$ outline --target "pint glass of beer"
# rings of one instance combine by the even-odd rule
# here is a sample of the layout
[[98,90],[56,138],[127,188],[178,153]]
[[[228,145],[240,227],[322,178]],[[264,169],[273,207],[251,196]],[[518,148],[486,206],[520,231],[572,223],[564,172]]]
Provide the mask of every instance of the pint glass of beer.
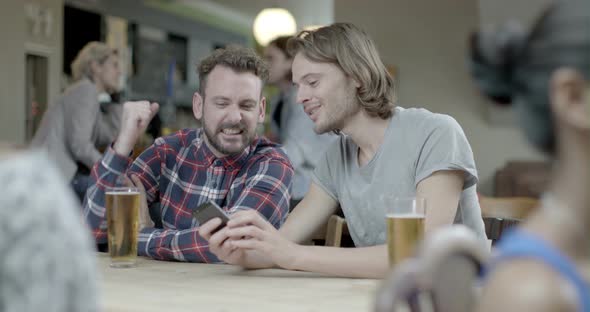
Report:
[[133,267],[136,265],[137,251],[138,227],[138,222],[140,203],[140,193],[138,189],[134,187],[113,187],[106,190],[106,212],[108,236],[108,247],[111,260],[111,267]]
[[387,239],[389,260],[390,268],[407,258],[412,256],[416,245],[420,242],[424,234],[424,228],[426,208],[425,199],[420,197],[383,197],[387,208],[386,218],[387,228]]

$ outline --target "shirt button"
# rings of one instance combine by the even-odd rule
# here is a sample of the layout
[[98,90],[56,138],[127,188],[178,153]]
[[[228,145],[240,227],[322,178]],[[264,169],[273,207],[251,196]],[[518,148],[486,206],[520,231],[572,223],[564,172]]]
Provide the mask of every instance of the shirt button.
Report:
[[217,183],[215,182],[213,182],[212,185],[213,188],[217,188]]
[[219,160],[215,160],[214,163],[215,166],[220,166],[221,165],[221,161]]

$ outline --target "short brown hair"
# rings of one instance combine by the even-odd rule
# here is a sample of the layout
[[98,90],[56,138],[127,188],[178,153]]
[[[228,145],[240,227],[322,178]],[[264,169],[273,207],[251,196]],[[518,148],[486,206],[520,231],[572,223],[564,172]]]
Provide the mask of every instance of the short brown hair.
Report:
[[278,48],[287,58],[291,59],[292,57],[288,50],[287,45],[288,41],[294,36],[280,36],[276,38],[269,42],[268,46],[272,45]]
[[380,58],[375,45],[369,36],[359,28],[349,23],[337,23],[323,27],[310,31],[303,31],[289,41],[287,46],[289,53],[294,56],[300,51],[305,57],[314,62],[331,63],[339,67],[345,74],[354,79],[361,85],[357,92],[357,99],[363,109],[371,116],[386,119],[392,116],[395,105],[396,92],[393,78],[389,73]]
[[202,61],[198,67],[199,81],[199,91],[203,97],[205,90],[208,75],[212,72],[215,67],[219,65],[225,66],[238,73],[249,72],[260,78],[264,85],[268,79],[268,69],[266,64],[252,49],[236,46],[228,46],[228,47],[216,50],[209,56]]

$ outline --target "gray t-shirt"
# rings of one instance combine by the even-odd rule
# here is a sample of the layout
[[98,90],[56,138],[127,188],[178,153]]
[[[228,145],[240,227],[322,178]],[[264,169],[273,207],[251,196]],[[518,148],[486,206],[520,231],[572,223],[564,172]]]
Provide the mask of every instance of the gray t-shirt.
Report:
[[476,192],[477,173],[471,148],[460,125],[450,115],[436,114],[424,109],[405,109],[397,106],[394,114],[386,131],[383,144],[368,164],[359,169],[357,153],[358,147],[351,138],[344,135],[330,146],[314,171],[313,181],[332,197],[339,202],[346,218],[352,239],[357,247],[378,245],[386,242],[385,208],[377,199],[384,194],[403,197],[415,196],[417,184],[438,170],[462,170],[465,174],[464,186],[454,223],[463,223],[473,230],[482,240],[486,238],[483,222]]

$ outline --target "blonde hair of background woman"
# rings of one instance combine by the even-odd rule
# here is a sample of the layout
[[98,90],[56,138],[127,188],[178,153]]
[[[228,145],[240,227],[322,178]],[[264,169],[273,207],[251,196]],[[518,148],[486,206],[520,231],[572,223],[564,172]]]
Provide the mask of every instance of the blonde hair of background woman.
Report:
[[71,66],[73,81],[77,81],[83,78],[87,78],[92,80],[92,63],[95,62],[101,65],[112,55],[116,55],[117,51],[114,49],[101,42],[93,41],[85,45],[78,53]]

